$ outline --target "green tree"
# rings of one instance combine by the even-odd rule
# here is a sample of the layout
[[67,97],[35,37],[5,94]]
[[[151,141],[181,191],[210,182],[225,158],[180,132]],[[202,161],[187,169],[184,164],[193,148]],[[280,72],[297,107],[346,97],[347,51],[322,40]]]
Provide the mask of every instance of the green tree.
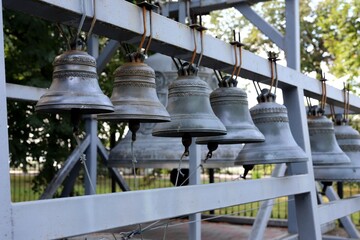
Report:
[[[76,144],[73,138],[72,131],[72,127],[69,115],[49,114],[37,114],[34,109],[36,103],[30,102],[12,100],[8,100],[8,112],[10,160],[11,167],[22,167],[23,171],[27,171],[29,165],[36,161],[41,162],[41,167],[40,172],[35,178],[33,184],[33,189],[38,192],[42,192],[74,148]],[[51,83],[53,68],[52,63],[55,56],[67,50],[68,42],[60,33],[55,24],[24,14],[8,10],[3,11],[5,52],[6,82],[37,87],[49,87]],[[101,87],[108,96],[111,94],[113,81],[112,73],[119,64],[123,61],[123,57],[117,53],[112,62],[108,64],[104,71],[100,74],[99,83]],[[99,123],[99,134],[108,146],[110,132],[106,131],[103,125]],[[122,131],[124,126],[119,124],[115,124],[111,132]],[[105,43],[106,39],[101,37],[101,43]],[[70,32],[65,31],[65,34],[70,35]]]
[[[360,47],[360,23],[359,19],[360,11],[360,2],[356,0],[322,0],[316,5],[312,0],[302,0],[300,3],[300,24],[301,70],[308,73],[320,69],[320,64],[323,62],[327,64],[331,73],[338,77],[348,75],[351,80],[360,76]],[[243,42],[247,45],[249,50],[257,53],[267,51],[270,49],[278,48],[254,26],[253,26],[239,14],[237,14],[235,9],[229,10],[210,12],[210,22],[212,27],[208,30],[214,32],[214,35],[221,36],[222,39],[227,40],[231,38],[231,29],[248,30]],[[285,1],[276,0],[259,3],[253,7],[255,11],[281,33],[285,35]]]

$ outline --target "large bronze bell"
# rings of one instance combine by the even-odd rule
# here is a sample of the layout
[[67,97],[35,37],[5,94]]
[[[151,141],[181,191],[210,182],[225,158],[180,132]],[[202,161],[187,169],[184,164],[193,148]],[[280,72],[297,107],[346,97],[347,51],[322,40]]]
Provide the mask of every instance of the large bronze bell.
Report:
[[[134,154],[136,157],[136,166],[140,168],[177,168],[179,164],[179,157],[183,151],[183,146],[179,140],[175,138],[169,138],[153,137],[151,133],[155,123],[143,123],[138,131],[138,137]],[[176,67],[170,57],[156,53],[145,60],[145,63],[155,70],[156,80],[156,89],[159,99],[163,105],[167,106],[168,85],[174,81],[178,76]],[[132,152],[128,147],[131,141],[131,135],[129,132],[110,152],[108,166],[117,167],[132,167]],[[219,168],[232,166],[235,158],[243,145],[230,145],[225,147],[221,146],[218,149],[203,167],[206,168]],[[206,68],[200,67],[197,75],[211,87],[215,87],[217,82],[212,70]],[[188,158],[184,158],[182,162],[182,167],[185,168],[189,165]],[[206,147],[202,145],[201,152],[207,152]]]
[[247,143],[262,142],[265,140],[264,136],[257,128],[252,121],[248,107],[247,95],[245,91],[235,86],[231,87],[219,87],[210,94],[210,100],[211,106],[215,114],[225,126],[227,130],[227,135],[204,137],[197,138],[196,143],[201,144],[215,143],[220,144],[234,144]]
[[[136,142],[135,154],[136,158],[136,167],[141,168],[177,168],[179,164],[180,155],[184,152],[184,148],[180,140],[176,138],[167,138],[153,137],[151,133],[154,123],[146,123],[142,124],[137,134],[138,136]],[[213,154],[212,158],[208,160],[203,166],[205,168],[217,168],[232,167],[234,163],[234,160],[238,153],[241,149],[242,145],[224,145],[219,147]],[[110,152],[109,157],[108,166],[115,167],[123,167],[132,168],[132,153],[128,146],[131,144],[131,135],[129,132]],[[189,160],[186,156],[182,161],[181,168],[189,168]],[[206,146],[201,146],[201,152],[203,153],[207,152]]]
[[255,164],[262,164],[285,163],[300,162],[307,161],[308,159],[305,153],[296,143],[291,133],[286,107],[282,105],[275,103],[275,96],[266,89],[263,89],[261,94],[258,98],[259,104],[251,108],[250,111],[251,116],[257,128],[262,132],[265,137],[265,141],[260,143],[250,143],[245,145],[238,155],[235,161],[235,165],[242,165],[250,167]]
[[350,159],[347,156],[341,149],[338,144],[335,137],[333,122],[322,114],[322,110],[317,110],[315,105],[308,116],[308,125],[310,141],[313,166],[322,165],[331,165],[346,164],[350,163]]
[[336,140],[340,147],[343,152],[350,158],[351,162],[347,164],[333,165],[322,165],[314,166],[314,171],[315,179],[321,181],[349,181],[356,182],[360,181],[360,136],[358,132],[350,126],[349,127],[348,122],[344,121],[337,121],[337,125],[334,126]]
[[[179,164],[179,158],[184,150],[183,146],[179,140],[175,138],[169,138],[153,137],[151,134],[155,123],[143,123],[138,132],[138,138],[136,142],[135,154],[137,163],[136,166],[140,168],[177,168]],[[168,85],[178,77],[176,67],[170,57],[157,53],[144,60],[155,71],[156,79],[156,90],[160,101],[163,105],[167,106]],[[129,147],[131,143],[131,134],[128,133],[110,152],[108,166],[115,167],[132,167],[132,153]],[[202,166],[205,168],[215,168],[230,167],[234,165],[234,160],[242,146],[229,145],[228,147],[220,146],[210,159]],[[206,68],[200,67],[197,75],[210,86],[216,86],[216,81],[213,71]],[[186,169],[189,165],[189,158],[184,158],[182,162],[182,167]],[[200,152],[205,152],[208,150],[203,145]]]
[[170,121],[170,117],[169,114],[159,100],[156,93],[155,74],[153,69],[143,62],[143,57],[140,53],[135,53],[129,58],[132,60],[117,68],[114,73],[115,79],[111,100],[114,105],[115,109],[114,113],[100,115],[99,118],[105,120],[127,121],[150,122],[163,122]]
[[211,108],[209,97],[211,90],[206,83],[199,78],[195,73],[197,71],[191,71],[192,65],[182,67],[184,68],[179,71],[179,76],[169,87],[168,104],[167,109],[171,117],[171,122],[160,123],[155,126],[153,130],[153,136],[166,137],[194,137],[207,136],[222,135],[226,134],[226,128],[216,116]]
[[95,58],[83,51],[75,50],[70,50],[56,57],[53,63],[54,68],[52,84],[49,89],[40,99],[36,105],[35,109],[39,112],[58,113],[72,110],[80,114],[92,114],[112,112],[114,108],[110,100],[101,90],[98,83],[98,78],[96,70],[96,63]]

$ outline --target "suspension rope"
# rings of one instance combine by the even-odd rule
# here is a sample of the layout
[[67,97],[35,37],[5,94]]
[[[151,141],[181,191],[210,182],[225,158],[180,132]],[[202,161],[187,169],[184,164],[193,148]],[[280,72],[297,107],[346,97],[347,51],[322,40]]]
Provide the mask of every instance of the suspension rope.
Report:
[[[79,159],[79,160],[84,167],[85,172],[89,181],[91,187],[94,193],[96,194],[96,188],[92,180],[86,164],[86,154],[82,153]],[[79,137],[76,133],[77,132],[73,132],[73,135],[76,141],[78,146],[81,144],[81,141]]]

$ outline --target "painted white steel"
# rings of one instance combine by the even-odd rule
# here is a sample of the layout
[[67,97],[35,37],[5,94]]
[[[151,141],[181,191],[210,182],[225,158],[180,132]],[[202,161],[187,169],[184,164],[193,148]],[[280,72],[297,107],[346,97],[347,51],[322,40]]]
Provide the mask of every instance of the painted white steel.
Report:
[[358,195],[345,199],[333,201],[320,205],[318,211],[320,224],[323,224],[343,217],[351,214],[355,212],[360,211],[360,195]]
[[[93,32],[99,35],[103,35],[121,41],[127,41],[133,43],[138,43],[143,32],[142,19],[142,11],[135,5],[125,1],[113,0],[102,0],[97,2],[97,20]],[[179,57],[183,59],[189,59],[194,48],[193,37],[193,32],[188,26],[174,21],[158,14],[153,13],[152,23],[153,39],[150,49],[156,52],[162,53],[166,55]],[[67,1],[47,0],[36,1],[16,0],[5,0],[5,6],[15,9],[21,8],[21,10],[46,19],[54,21],[56,17],[65,24],[70,24],[76,26],[82,13],[82,0]],[[201,65],[212,68],[219,69],[231,73],[235,62],[233,48],[231,45],[213,37],[205,34],[204,39],[204,56]],[[321,85],[319,81],[286,67],[280,66],[278,68],[279,87],[285,89],[288,87],[295,86],[305,90],[305,95],[319,99],[321,95]],[[267,82],[271,76],[268,60],[258,56],[244,49],[243,54],[243,62],[241,76],[253,80]],[[328,103],[342,106],[342,91],[328,85],[327,91]],[[351,109],[360,113],[360,99],[352,94],[350,97]],[[84,29],[88,29],[93,15],[92,6],[88,3],[87,10],[87,18]],[[35,6],[40,10],[35,12],[33,10]],[[200,46],[200,36],[198,39],[198,46]],[[63,15],[55,14],[61,12]]]
[[36,87],[26,86],[16,84],[6,83],[6,97],[10,99],[22,100],[31,101],[38,101],[43,94],[45,94],[46,90],[45,88],[40,88]]
[[[195,144],[196,139],[194,138],[193,137],[189,150],[190,151],[189,158],[189,168],[190,172],[189,183],[191,185],[197,185],[201,184],[201,180],[200,176],[201,172],[201,168],[199,166],[201,163],[201,152],[200,145]],[[201,240],[201,213],[194,213],[189,216],[190,223],[189,226],[189,240]]]
[[[10,185],[9,162],[9,155],[8,136],[7,113],[6,85],[5,70],[5,65],[4,58],[5,60],[4,49],[4,41],[3,28],[1,28],[0,33],[0,150],[0,191],[0,238],[5,240],[12,239],[12,227],[11,198]],[[0,26],[3,26],[2,10],[0,13]],[[2,3],[0,0],[0,4]]]
[[[305,175],[296,175],[296,176],[255,180],[237,181],[230,182],[159,189],[117,193],[68,198],[19,203],[13,205],[13,220],[15,239],[50,239],[71,236],[139,223],[169,218],[182,215],[256,201],[307,192],[313,185],[313,181]],[[31,228],[28,227],[31,221]]]

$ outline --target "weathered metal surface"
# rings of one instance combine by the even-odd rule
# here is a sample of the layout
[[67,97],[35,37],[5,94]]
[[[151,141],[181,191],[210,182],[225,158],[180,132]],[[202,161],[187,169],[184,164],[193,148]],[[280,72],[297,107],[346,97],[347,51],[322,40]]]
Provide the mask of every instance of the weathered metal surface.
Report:
[[333,124],[331,120],[324,116],[309,116],[308,121],[309,135],[311,147],[311,151],[313,163],[314,166],[321,165],[327,165],[350,164],[350,159],[346,155],[341,149],[338,144],[335,137],[334,128]]
[[297,144],[294,139],[290,130],[288,116],[286,107],[274,102],[275,99],[266,99],[266,102],[261,102],[249,110],[255,124],[265,137],[265,142],[259,143],[250,143],[245,145],[243,149],[239,154],[235,162],[235,165],[244,165],[263,164],[280,163],[303,162],[308,160],[306,155],[302,149]]
[[111,98],[112,103],[114,104],[115,110],[113,113],[99,115],[99,119],[105,120],[120,121],[137,120],[141,122],[159,122],[170,121],[170,117],[169,114],[159,100],[156,94],[155,71],[145,63],[135,61],[131,61],[117,68],[114,73],[115,77],[114,86]]
[[226,134],[226,128],[216,116],[212,109],[209,101],[210,89],[206,82],[202,81],[197,75],[181,75],[169,86],[168,101],[167,109],[171,117],[171,122],[156,124],[153,130],[153,136],[164,137],[182,137],[186,135],[193,137],[207,136],[222,135]]
[[337,181],[360,182],[360,136],[358,132],[349,125],[335,125],[334,129],[336,140],[341,149],[349,158],[351,162],[347,164],[333,165],[322,165],[314,166],[314,174],[316,180],[325,181]]
[[[174,168],[178,167],[180,158],[184,150],[181,141],[175,138],[169,138],[153,137],[151,134],[155,123],[143,123],[137,133],[137,139],[134,145],[134,153],[137,162],[135,167],[146,168]],[[168,87],[178,76],[176,67],[170,57],[160,54],[154,54],[144,61],[155,70],[156,80],[156,89],[159,99],[163,105],[167,106]],[[131,135],[129,132],[110,152],[108,166],[115,167],[132,167],[131,139]],[[213,154],[212,158],[208,159],[206,164],[202,164],[204,168],[219,168],[233,166],[234,159],[242,148],[241,144],[236,145],[220,146]],[[209,85],[212,89],[217,87],[216,79],[212,70],[201,67],[198,72],[198,76]],[[185,168],[189,168],[189,157],[183,159],[181,167]],[[206,146],[201,146],[201,158],[204,159],[208,150]]]
[[227,131],[226,135],[207,137],[203,137],[197,138],[196,143],[199,144],[206,144],[210,142],[221,144],[235,144],[259,142],[263,142],[265,139],[262,133],[257,128],[252,121],[248,107],[247,95],[245,91],[236,87],[221,87],[214,90],[210,95],[210,100],[211,106],[215,114],[225,126]]
[[56,57],[54,61],[53,81],[49,89],[40,99],[36,105],[35,109],[39,112],[51,112],[55,113],[69,111],[74,109],[84,114],[91,114],[107,112],[112,112],[114,108],[110,100],[101,90],[98,83],[98,78],[96,70],[96,62],[94,58],[85,52],[76,50],[70,50]]

